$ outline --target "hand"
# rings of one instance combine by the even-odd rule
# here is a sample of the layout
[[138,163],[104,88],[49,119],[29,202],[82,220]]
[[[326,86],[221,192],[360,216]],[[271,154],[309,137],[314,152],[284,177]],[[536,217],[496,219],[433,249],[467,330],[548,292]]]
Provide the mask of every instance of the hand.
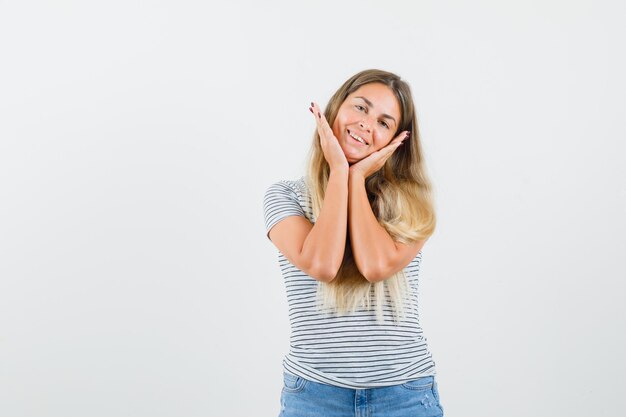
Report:
[[367,179],[371,175],[381,169],[387,160],[409,135],[409,131],[403,131],[387,145],[358,162],[351,165],[349,169],[350,173],[350,176],[357,175],[362,176],[363,179]]
[[311,106],[309,109],[313,114],[316,122],[317,128],[320,138],[320,143],[324,156],[330,167],[331,171],[343,169],[347,171],[349,167],[349,165],[342,148],[339,143],[319,106],[315,103],[311,102]]

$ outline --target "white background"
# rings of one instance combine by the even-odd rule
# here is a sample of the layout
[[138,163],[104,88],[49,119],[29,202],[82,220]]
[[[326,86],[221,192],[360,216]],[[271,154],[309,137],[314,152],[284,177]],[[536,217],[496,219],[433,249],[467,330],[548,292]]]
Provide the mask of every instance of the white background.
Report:
[[261,197],[272,182],[301,176],[315,125],[307,106],[312,99],[325,106],[332,93],[351,75],[368,67],[394,71],[411,83],[428,167],[435,189],[439,227],[423,252],[420,303],[423,328],[436,364],[441,401],[447,416],[621,416],[626,405],[625,310],[626,118],[626,4],[622,1],[457,1],[241,2],[223,6],[209,2],[59,1],[0,1],[0,415],[8,417],[277,416],[282,382],[282,359],[288,348],[289,327],[285,293],[274,246],[265,238]]

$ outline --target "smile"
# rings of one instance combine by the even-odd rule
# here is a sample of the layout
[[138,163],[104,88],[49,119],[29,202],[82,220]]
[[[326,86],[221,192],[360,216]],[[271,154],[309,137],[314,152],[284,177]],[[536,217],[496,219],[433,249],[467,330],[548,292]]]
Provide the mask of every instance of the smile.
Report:
[[365,145],[368,145],[366,141],[359,136],[354,134],[348,130],[348,134],[357,141]]

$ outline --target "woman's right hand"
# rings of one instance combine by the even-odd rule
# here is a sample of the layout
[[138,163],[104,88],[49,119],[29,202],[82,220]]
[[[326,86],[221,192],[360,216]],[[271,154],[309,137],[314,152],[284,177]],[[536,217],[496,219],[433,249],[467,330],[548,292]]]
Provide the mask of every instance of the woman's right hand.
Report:
[[345,156],[344,152],[327,121],[324,114],[316,103],[311,102],[311,107],[308,109],[312,112],[316,122],[318,132],[320,137],[320,143],[324,156],[330,167],[331,171],[338,170],[349,170],[349,164]]

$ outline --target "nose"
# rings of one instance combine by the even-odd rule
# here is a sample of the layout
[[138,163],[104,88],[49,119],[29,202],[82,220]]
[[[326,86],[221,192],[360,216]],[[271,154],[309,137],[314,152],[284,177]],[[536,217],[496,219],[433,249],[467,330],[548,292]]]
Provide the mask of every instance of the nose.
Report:
[[369,132],[370,130],[369,123],[368,123],[363,120],[362,119],[359,123],[359,126],[360,128]]

